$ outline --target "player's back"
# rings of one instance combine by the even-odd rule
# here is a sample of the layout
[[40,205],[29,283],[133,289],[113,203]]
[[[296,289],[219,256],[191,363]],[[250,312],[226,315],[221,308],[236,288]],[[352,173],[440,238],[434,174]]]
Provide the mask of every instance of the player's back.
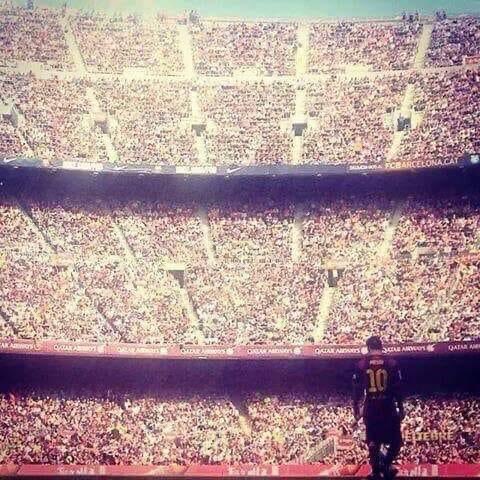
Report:
[[393,359],[387,357],[381,353],[370,353],[358,363],[357,367],[356,378],[360,388],[365,392],[364,411],[364,416],[369,417],[382,417],[386,415],[394,414],[396,410],[396,405],[395,400],[398,394],[399,383],[401,379],[400,371],[397,362]]

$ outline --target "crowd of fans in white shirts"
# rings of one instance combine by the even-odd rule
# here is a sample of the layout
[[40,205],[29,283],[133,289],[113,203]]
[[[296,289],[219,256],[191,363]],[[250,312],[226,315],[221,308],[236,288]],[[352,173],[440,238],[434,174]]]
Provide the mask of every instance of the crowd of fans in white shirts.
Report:
[[[346,397],[331,397],[313,394],[248,394],[242,399],[249,429],[240,420],[240,413],[227,395],[154,393],[131,395],[117,393],[67,392],[24,391],[0,394],[0,463],[89,464],[148,464],[163,465],[267,463],[271,464],[310,463],[322,441],[334,436],[339,446],[326,452],[317,462],[342,464],[360,464],[365,455],[365,444],[352,428],[353,418],[351,405]],[[406,441],[399,458],[399,463],[474,463],[480,461],[478,449],[480,418],[479,398],[464,396],[441,396],[406,398],[404,429]],[[416,433],[429,432],[429,440],[416,439]],[[434,431],[443,434],[439,439],[430,434]]]
[[[202,223],[200,212],[195,205],[125,200],[85,201],[60,197],[3,198],[1,204],[1,252],[2,334],[7,337],[136,342],[162,344],[301,344],[315,341],[343,344],[363,342],[370,331],[381,331],[385,339],[408,341],[480,338],[478,287],[479,216],[477,195],[432,200],[430,196],[406,199],[391,244],[384,242],[387,227],[399,205],[381,195],[336,199],[325,194],[324,200],[295,204],[271,202],[263,208],[248,203],[226,206],[217,204],[204,207],[207,214]],[[313,336],[318,327],[320,302],[327,283],[327,269],[341,272],[333,289],[333,297],[323,336]],[[76,321],[62,322],[67,317]]]

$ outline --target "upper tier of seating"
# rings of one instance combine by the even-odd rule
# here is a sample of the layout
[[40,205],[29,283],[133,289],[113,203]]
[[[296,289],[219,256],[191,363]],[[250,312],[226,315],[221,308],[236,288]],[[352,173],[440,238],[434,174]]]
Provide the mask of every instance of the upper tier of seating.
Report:
[[0,156],[23,156],[40,158],[45,164],[68,160],[138,166],[153,165],[201,166],[214,165],[241,166],[264,165],[369,165],[390,168],[454,164],[466,155],[480,152],[480,127],[476,114],[480,108],[480,75],[477,69],[466,70],[353,78],[334,76],[309,80],[299,86],[293,81],[268,81],[264,79],[230,80],[225,83],[173,79],[76,78],[0,72]]
[[113,15],[62,9],[4,7],[0,12],[0,156],[33,156],[47,163],[69,160],[122,165],[229,166],[274,165],[368,165],[391,168],[455,164],[462,156],[480,152],[479,125],[475,115],[479,108],[479,44],[480,20],[476,17],[419,19],[414,16],[395,21],[333,22],[216,21],[191,17],[168,18],[162,15],[148,18],[132,15]]
[[144,69],[155,75],[183,75],[189,67],[185,61],[185,47],[189,48],[194,71],[201,75],[228,76],[238,73],[254,73],[262,75],[295,75],[298,64],[298,56],[305,54],[308,72],[315,73],[341,69],[346,66],[357,65],[375,70],[403,70],[413,67],[424,26],[433,24],[433,30],[426,54],[428,65],[439,66],[461,65],[465,61],[469,62],[480,54],[478,35],[480,24],[478,17],[466,16],[442,20],[422,19],[410,19],[390,21],[285,22],[265,21],[224,21],[204,19],[170,18],[159,15],[149,18],[120,14],[110,15],[94,12],[39,8],[29,9],[14,7],[0,9],[0,56],[4,62],[41,62],[55,69],[71,70],[75,68],[75,57],[79,54],[89,72],[120,73],[127,69]]

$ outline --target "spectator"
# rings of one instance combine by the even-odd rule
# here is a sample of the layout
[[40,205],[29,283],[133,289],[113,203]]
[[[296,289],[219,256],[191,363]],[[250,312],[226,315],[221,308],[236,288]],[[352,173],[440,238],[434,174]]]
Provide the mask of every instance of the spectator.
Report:
[[211,22],[203,21],[189,25],[193,48],[193,54],[196,70],[199,74],[221,76],[229,76],[243,70],[254,70],[257,75],[293,75],[295,70],[296,34],[297,26],[293,24],[277,22],[273,23],[241,22],[230,23],[224,22]]
[[323,23],[313,24],[310,35],[310,49],[309,68],[311,73],[319,73],[343,68],[347,65],[361,65],[366,66],[373,70],[405,70],[412,66],[421,27],[417,20],[412,23],[396,23],[392,24],[351,22]]

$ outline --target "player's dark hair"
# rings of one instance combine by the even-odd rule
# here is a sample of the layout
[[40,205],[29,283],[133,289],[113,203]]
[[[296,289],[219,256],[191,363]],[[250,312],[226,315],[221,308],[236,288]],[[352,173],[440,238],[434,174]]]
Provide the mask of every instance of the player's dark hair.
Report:
[[374,350],[382,350],[383,346],[381,339],[377,336],[372,336],[366,340],[366,345],[369,351]]

